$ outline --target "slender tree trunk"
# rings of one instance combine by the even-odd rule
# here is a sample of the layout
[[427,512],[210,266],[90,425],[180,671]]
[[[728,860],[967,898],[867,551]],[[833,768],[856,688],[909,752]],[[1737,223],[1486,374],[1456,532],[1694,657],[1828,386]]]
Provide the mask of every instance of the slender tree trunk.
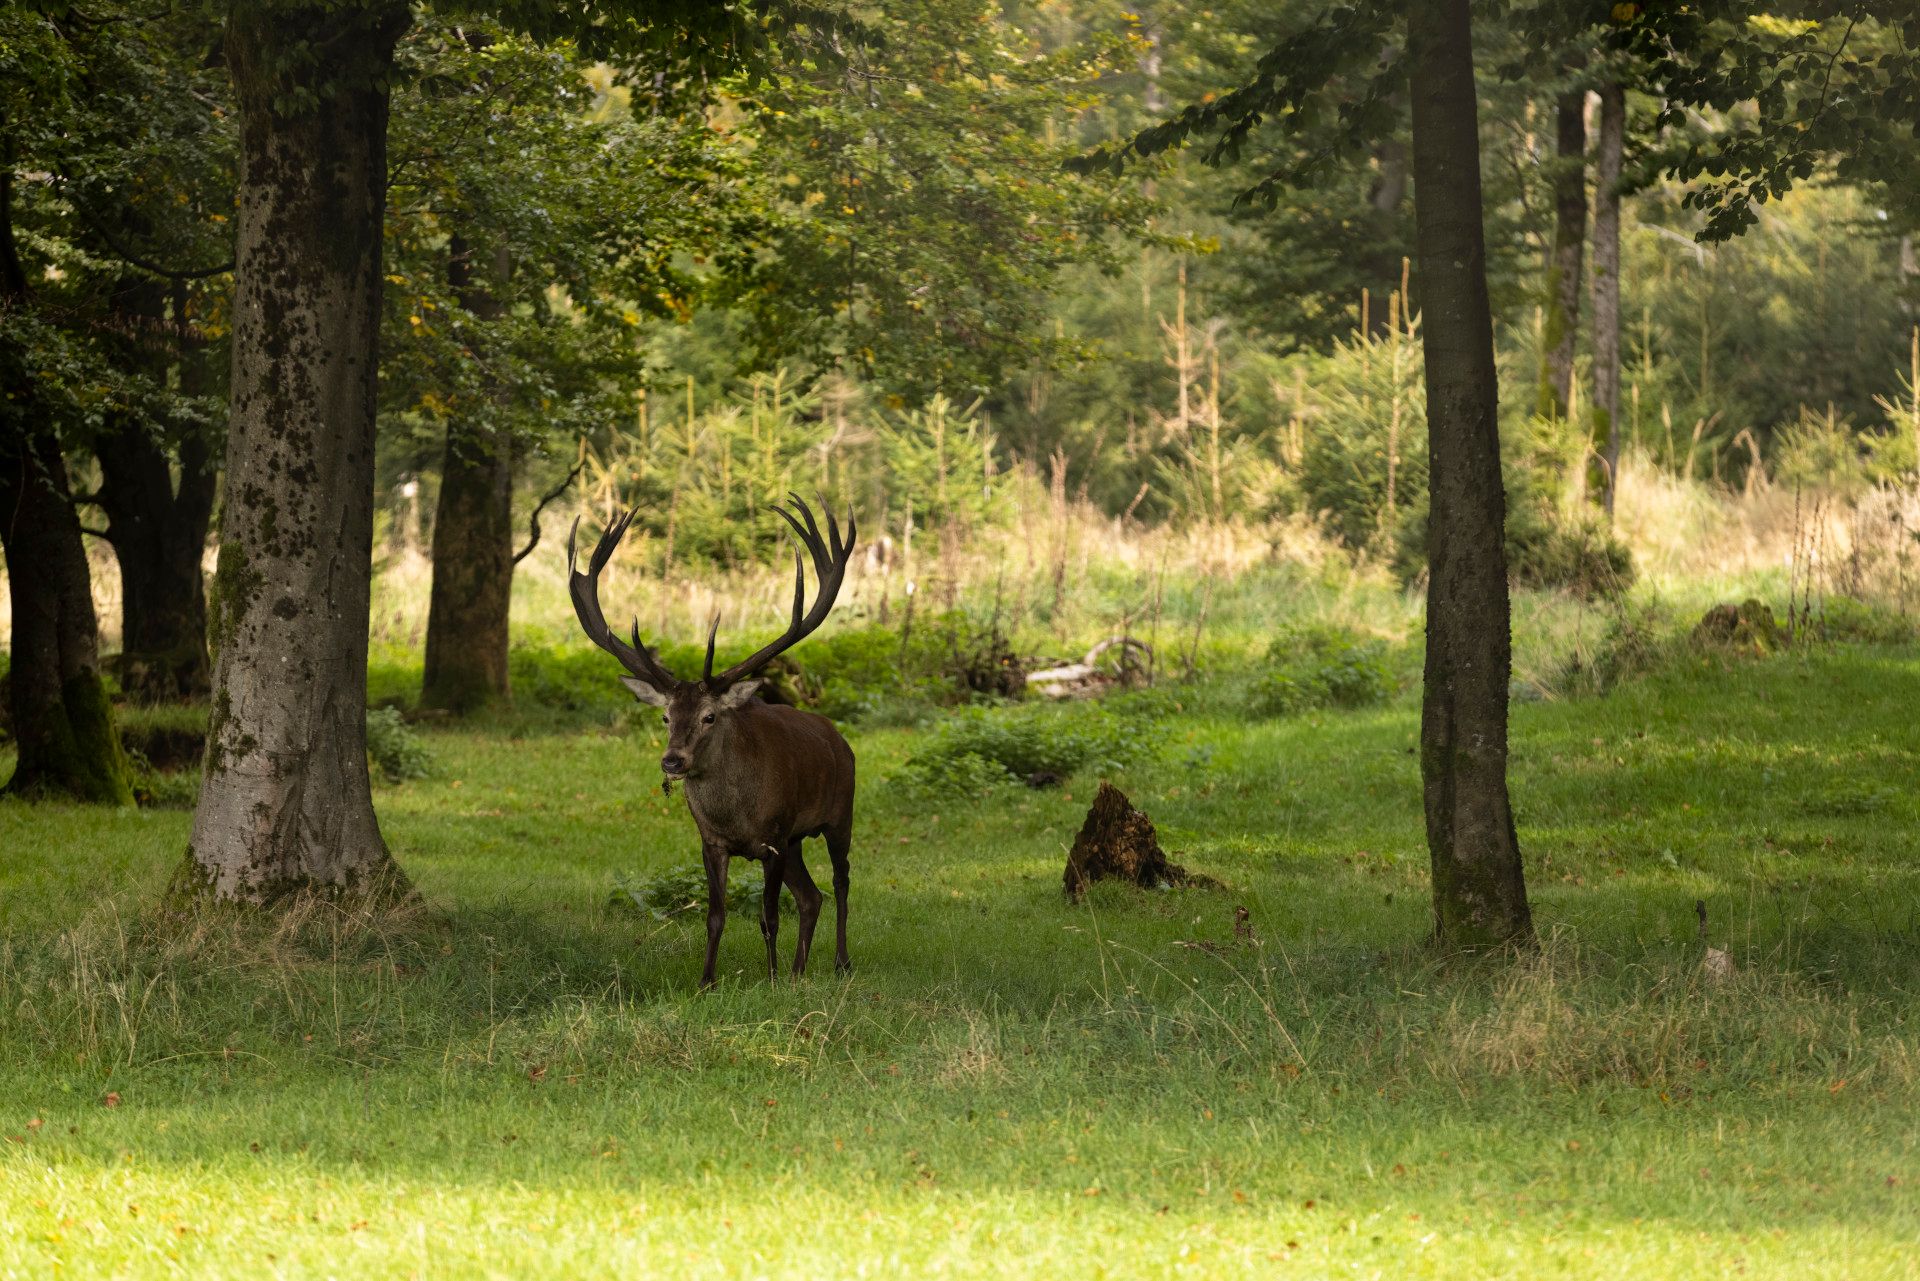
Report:
[[[1374,300],[1368,315],[1369,332],[1373,337],[1387,337],[1391,320],[1386,301],[1399,284],[1404,247],[1402,212],[1411,174],[1408,145],[1398,136],[1382,138],[1373,151],[1377,169],[1368,196],[1368,213],[1375,247],[1366,254],[1364,265]],[[1406,105],[1404,95],[1396,95],[1396,106],[1404,112]]]
[[207,755],[190,846],[176,888],[228,900],[263,902],[293,891],[390,893],[405,885],[381,838],[371,801],[365,734],[377,359],[388,102],[394,43],[409,18],[406,6],[386,0],[349,6],[288,8],[240,1],[229,16],[226,48],[240,105],[242,154],[233,314],[231,402],[219,560],[209,606],[216,661]]
[[1592,277],[1593,413],[1603,461],[1588,491],[1598,496],[1610,519],[1614,510],[1621,439],[1620,416],[1620,191],[1625,129],[1625,92],[1619,82],[1607,82],[1599,88],[1600,106],[1596,145]]
[[[509,697],[509,612],[514,564],[512,546],[513,447],[508,432],[502,428],[449,422],[432,542],[432,577],[421,704],[462,713]],[[503,308],[492,290],[474,280],[470,245],[456,233],[450,246],[449,279],[464,306],[483,327],[501,316]],[[502,260],[494,265],[503,274],[509,264]]]
[[[210,690],[211,666],[206,640],[206,609],[202,565],[215,492],[215,475],[206,442],[192,433],[179,446],[180,476],[176,487],[164,430],[146,421],[123,418],[101,435],[95,450],[103,471],[98,503],[108,518],[107,533],[120,567],[122,587],[122,649],[118,669],[121,685],[130,696],[155,701],[205,696]],[[157,284],[138,280],[116,292],[115,310],[129,327],[136,358],[155,365],[154,376],[162,380],[172,359],[179,360],[182,390],[192,391],[199,381],[192,366],[197,355],[183,338],[184,319],[177,317],[169,355],[156,359],[149,354],[163,339],[162,291]]]
[[1587,212],[1585,161],[1585,89],[1579,89],[1560,94],[1557,105],[1557,129],[1554,236],[1547,267],[1540,381],[1536,410],[1542,417],[1565,418],[1570,404],[1579,319]]
[[1429,582],[1421,744],[1425,815],[1433,874],[1436,942],[1449,949],[1497,946],[1530,935],[1530,919],[1506,779],[1510,620],[1503,534],[1505,507],[1499,447],[1492,326],[1487,286],[1469,0],[1433,0],[1409,7],[1409,45],[1414,137],[1416,241],[1421,282],[1430,464]]
[[130,805],[134,798],[98,662],[97,621],[93,606],[89,567],[60,449],[50,433],[22,431],[12,424],[0,428],[12,439],[0,441],[0,543],[4,543],[12,608],[12,647],[9,680],[11,719],[18,752],[16,768],[5,791],[26,796],[61,795],[84,801]]

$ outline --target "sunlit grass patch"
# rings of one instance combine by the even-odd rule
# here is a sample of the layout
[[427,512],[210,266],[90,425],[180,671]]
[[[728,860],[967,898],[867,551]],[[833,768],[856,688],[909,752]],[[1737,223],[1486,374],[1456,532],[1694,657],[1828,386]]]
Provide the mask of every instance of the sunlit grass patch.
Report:
[[1469,962],[1430,954],[1413,702],[1250,722],[1178,683],[1119,716],[1156,742],[1118,776],[1174,855],[1224,888],[1147,893],[1104,887],[1069,907],[1059,873],[1100,769],[1072,772],[1056,787],[929,802],[885,781],[931,739],[926,729],[855,730],[862,775],[850,900],[855,975],[766,984],[755,922],[734,916],[715,992],[696,994],[702,927],[609,908],[616,876],[671,875],[696,866],[696,840],[679,798],[660,795],[651,726],[423,728],[435,773],[375,792],[385,832],[424,898],[406,912],[358,913],[318,903],[270,918],[158,909],[190,815],[0,804],[0,1272],[252,1275],[961,1275],[1514,1275],[1904,1275],[1920,1223],[1919,886],[1909,833],[1920,664],[1904,649],[1838,649],[1658,671],[1595,699],[1527,704],[1515,713],[1513,786],[1542,944],[1525,957]]

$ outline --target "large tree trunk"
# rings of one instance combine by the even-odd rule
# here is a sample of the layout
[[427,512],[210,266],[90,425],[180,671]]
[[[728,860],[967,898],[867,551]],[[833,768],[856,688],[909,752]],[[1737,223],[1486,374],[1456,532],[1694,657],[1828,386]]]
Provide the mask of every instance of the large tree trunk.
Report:
[[[152,701],[205,696],[210,690],[211,668],[206,639],[206,610],[202,562],[213,506],[216,478],[206,441],[191,433],[179,445],[180,476],[176,486],[164,432],[148,422],[125,419],[103,433],[95,449],[103,471],[98,503],[108,518],[107,534],[121,569],[123,638],[118,670],[122,686],[128,695]],[[143,280],[120,290],[115,309],[133,328],[132,339],[144,353],[162,339],[161,289]],[[176,315],[171,356],[178,358],[182,391],[194,391],[200,383],[184,317]],[[164,378],[169,359],[157,360],[156,377]],[[184,290],[176,290],[175,307],[184,306]]]
[[232,339],[231,410],[218,564],[210,604],[212,637],[218,653],[202,789],[179,889],[256,903],[301,890],[388,894],[405,885],[382,840],[371,802],[365,735],[377,357],[388,102],[394,43],[408,20],[405,5],[382,3],[291,8],[240,2],[229,17],[226,48],[240,105],[242,152]]
[[1536,410],[1542,417],[1565,418],[1571,399],[1580,306],[1587,212],[1585,164],[1585,89],[1565,91],[1557,101],[1556,171],[1554,176],[1555,222],[1553,241],[1548,258],[1540,378]]
[[[58,440],[35,417],[40,411],[24,363],[0,353],[0,370],[8,371],[5,385],[0,385],[0,548],[5,554],[12,613],[12,639],[7,693],[17,764],[5,790],[17,795],[65,795],[88,801],[122,804],[134,802],[126,763],[113,723],[111,706],[98,670],[98,638],[88,562]],[[7,318],[30,305],[28,280],[17,250],[12,223],[13,151],[9,142],[0,156],[0,336],[8,333]]]
[[134,798],[98,662],[97,622],[92,599],[89,567],[61,453],[50,433],[25,431],[17,422],[0,424],[0,504],[0,543],[4,543],[12,608],[12,647],[8,690],[17,755],[16,769],[4,790],[19,796],[63,795],[84,801],[131,805]]
[[[449,422],[432,542],[432,578],[421,705],[463,713],[508,697],[509,610],[514,563],[512,544],[513,447],[507,430]],[[499,319],[503,308],[491,289],[474,281],[470,244],[456,234],[450,246],[449,278],[463,304],[482,324]],[[495,265],[503,275],[507,265],[503,260]]]
[[1593,415],[1601,456],[1590,487],[1611,518],[1615,505],[1616,483],[1621,441],[1620,411],[1620,192],[1625,130],[1625,92],[1619,82],[1608,82],[1599,87],[1600,107],[1596,145],[1592,277]]
[[1497,390],[1485,254],[1469,0],[1434,0],[1409,7],[1409,49],[1413,103],[1416,240],[1421,284],[1430,463],[1429,581],[1421,743],[1425,814],[1433,877],[1436,941],[1446,948],[1486,948],[1528,936],[1530,920],[1506,780],[1510,621],[1503,532],[1505,508],[1497,424]]

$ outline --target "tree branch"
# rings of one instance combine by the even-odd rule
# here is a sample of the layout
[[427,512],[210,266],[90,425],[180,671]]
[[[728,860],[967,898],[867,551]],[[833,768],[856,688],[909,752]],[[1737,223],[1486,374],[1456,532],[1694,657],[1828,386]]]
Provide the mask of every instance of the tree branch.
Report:
[[541,539],[540,515],[544,508],[561,495],[579,475],[585,464],[584,460],[578,462],[561,482],[541,498],[529,518],[530,538],[529,543],[512,558],[516,565],[533,551]]
[[230,256],[223,264],[203,269],[176,270],[163,266],[132,251],[100,222],[89,215],[76,202],[74,206],[88,226],[106,245],[115,254],[129,264],[156,275],[173,280],[202,279],[231,272],[236,267],[236,260]]

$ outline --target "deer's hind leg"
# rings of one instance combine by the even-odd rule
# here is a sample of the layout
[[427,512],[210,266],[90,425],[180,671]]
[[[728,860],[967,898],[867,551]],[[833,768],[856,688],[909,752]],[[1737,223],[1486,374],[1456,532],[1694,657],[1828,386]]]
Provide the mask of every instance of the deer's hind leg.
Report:
[[849,874],[849,858],[852,824],[850,815],[844,824],[827,830],[824,835],[832,865],[832,880],[836,911],[836,969],[843,973],[850,971],[851,967],[847,945],[847,929]]
[[823,899],[804,862],[801,839],[795,839],[789,846],[786,858],[785,883],[794,896],[799,920],[799,933],[793,963],[792,973],[796,978],[804,974],[810,952],[811,944]]

